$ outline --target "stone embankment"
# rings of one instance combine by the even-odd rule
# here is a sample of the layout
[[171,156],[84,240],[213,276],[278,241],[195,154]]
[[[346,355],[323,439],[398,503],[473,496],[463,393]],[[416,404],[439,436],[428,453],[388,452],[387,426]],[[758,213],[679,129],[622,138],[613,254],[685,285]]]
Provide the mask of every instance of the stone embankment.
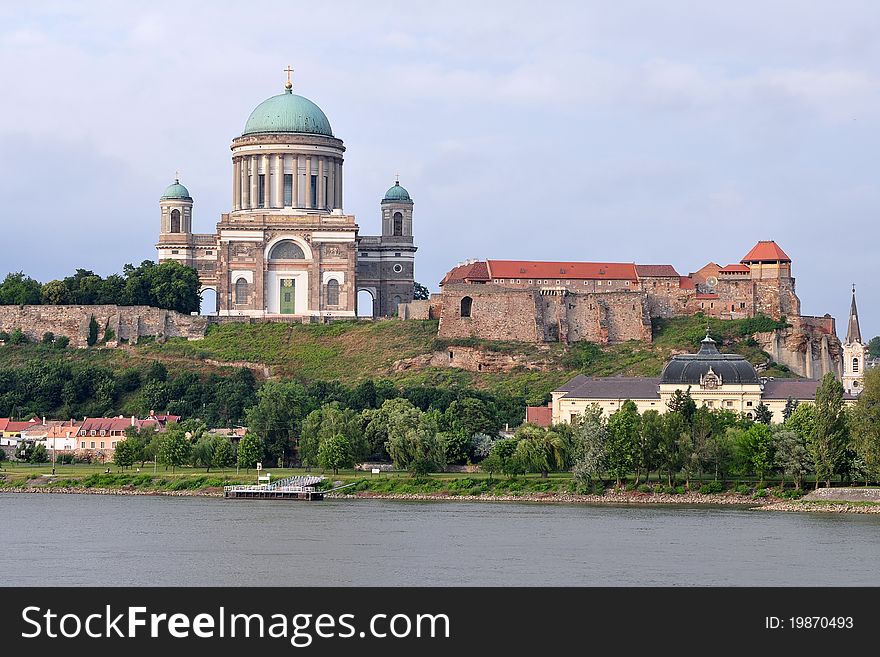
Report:
[[0,488],[0,493],[37,493],[70,494],[117,495],[148,496],[197,497],[223,497],[223,491],[216,488],[208,488],[196,490],[169,491],[136,489],[129,487],[112,488],[106,487],[62,487],[40,486],[31,486],[29,487],[10,487]]
[[492,494],[470,495],[453,495],[442,493],[376,493],[368,491],[362,491],[352,494],[328,493],[327,498],[339,499],[347,498],[427,501],[459,501],[522,502],[604,504],[693,505],[695,504],[756,506],[765,502],[756,500],[749,496],[736,494],[711,494],[690,493],[682,495],[654,494],[631,492],[607,492],[603,495],[563,493],[532,493],[497,495]]
[[880,513],[880,488],[821,488],[810,492],[798,501],[783,502],[759,508],[763,510],[775,510],[799,512],[840,513],[875,514]]

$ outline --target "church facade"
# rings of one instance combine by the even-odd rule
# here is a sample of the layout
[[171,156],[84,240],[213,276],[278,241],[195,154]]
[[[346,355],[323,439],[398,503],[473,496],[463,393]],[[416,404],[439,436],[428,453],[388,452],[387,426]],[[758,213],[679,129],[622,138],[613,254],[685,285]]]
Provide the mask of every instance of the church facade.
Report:
[[[336,137],[324,112],[314,102],[293,93],[289,79],[283,92],[260,103],[247,119],[243,133],[232,140],[231,210],[221,215],[214,234],[193,233],[192,226],[194,200],[178,179],[166,189],[160,200],[160,232],[157,247],[159,262],[174,260],[197,270],[203,291],[216,291],[218,315],[270,318],[315,318],[395,315],[398,304],[412,302],[414,275],[413,202],[408,192],[396,181],[380,202],[382,233],[378,236],[361,236],[354,216],[343,211],[343,168],[345,148],[342,140]],[[358,308],[358,292],[368,292],[373,308]]]

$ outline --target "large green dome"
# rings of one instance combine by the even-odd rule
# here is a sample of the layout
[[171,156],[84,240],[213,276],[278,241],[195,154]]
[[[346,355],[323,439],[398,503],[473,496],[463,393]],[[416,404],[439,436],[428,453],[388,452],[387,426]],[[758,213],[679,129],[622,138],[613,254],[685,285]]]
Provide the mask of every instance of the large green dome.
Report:
[[190,194],[186,187],[179,183],[177,178],[175,182],[168,186],[160,199],[191,199]]
[[283,93],[269,98],[258,105],[252,112],[247,121],[242,136],[263,133],[303,133],[333,136],[330,124],[324,112],[315,104],[307,98],[294,94],[289,89]]
[[397,181],[394,186],[387,191],[384,197],[384,201],[411,201],[411,198],[408,192],[404,187],[400,186],[399,181]]

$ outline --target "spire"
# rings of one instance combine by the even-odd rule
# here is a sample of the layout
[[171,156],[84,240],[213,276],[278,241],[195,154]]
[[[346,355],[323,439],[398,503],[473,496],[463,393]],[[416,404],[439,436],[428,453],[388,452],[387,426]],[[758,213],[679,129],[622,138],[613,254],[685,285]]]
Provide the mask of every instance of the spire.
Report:
[[855,295],[855,284],[853,284],[852,291],[852,297],[851,308],[848,326],[848,331],[846,341],[849,344],[862,342],[859,324]]
[[287,74],[287,81],[285,85],[285,89],[286,93],[292,93],[292,86],[291,75],[293,71],[292,67],[290,65],[284,70]]

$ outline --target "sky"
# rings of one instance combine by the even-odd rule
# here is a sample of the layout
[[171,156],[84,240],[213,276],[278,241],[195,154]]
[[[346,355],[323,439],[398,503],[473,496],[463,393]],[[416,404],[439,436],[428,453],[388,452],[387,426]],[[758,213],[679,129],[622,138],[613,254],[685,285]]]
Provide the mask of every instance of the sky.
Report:
[[421,2],[266,1],[232,2],[0,2],[0,222],[4,245],[0,274],[21,270],[44,282],[83,267],[106,275],[154,256],[159,226],[158,199],[177,171],[194,198],[194,231],[210,233],[231,203],[230,144],[257,103],[282,91],[290,63],[295,91],[319,104],[346,146],[344,211],[355,214],[362,234],[379,234],[379,202],[397,173],[415,201],[416,278],[435,292],[445,271],[469,258],[670,263],[683,275],[708,263],[737,263],[759,239],[774,239],[791,257],[803,314],[836,316],[838,332],[844,338],[852,283],[856,283],[863,336],[880,333],[876,227],[880,209],[880,8],[875,2],[806,3],[794,0],[722,2]]

